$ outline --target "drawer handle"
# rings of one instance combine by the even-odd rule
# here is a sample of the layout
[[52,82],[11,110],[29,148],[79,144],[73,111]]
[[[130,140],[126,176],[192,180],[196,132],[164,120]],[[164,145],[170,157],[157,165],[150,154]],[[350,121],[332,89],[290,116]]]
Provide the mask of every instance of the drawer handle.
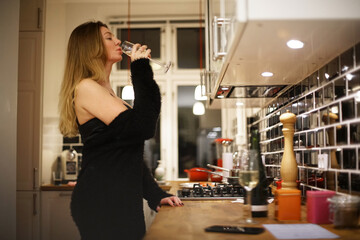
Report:
[[36,190],[36,178],[38,168],[37,170],[37,168],[33,168],[33,190]]
[[40,8],[38,8],[38,12],[37,17],[38,17],[37,22],[37,28],[40,29],[41,29],[41,24],[42,26],[41,22],[42,23],[41,19],[42,15],[42,9]]
[[37,199],[37,195],[35,192],[33,195],[33,215],[36,216],[37,214],[37,203],[36,205]]

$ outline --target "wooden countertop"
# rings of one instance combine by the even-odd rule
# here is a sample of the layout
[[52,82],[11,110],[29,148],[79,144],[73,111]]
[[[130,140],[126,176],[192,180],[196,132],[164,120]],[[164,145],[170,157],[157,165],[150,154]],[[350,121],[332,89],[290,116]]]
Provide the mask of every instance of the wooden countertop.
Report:
[[[75,187],[67,184],[56,185],[52,184],[43,184],[41,187],[41,191],[72,191],[74,188]],[[161,188],[165,191],[169,191],[170,190],[172,186],[168,183],[161,185],[158,186]]]
[[[145,240],[160,240],[164,239],[179,240],[197,239],[224,240],[238,239],[242,238],[247,239],[260,239],[267,240],[276,239],[269,231],[265,230],[265,232],[257,235],[249,235],[218,233],[210,233],[203,230],[210,225],[231,225],[246,226],[239,223],[241,222],[244,205],[240,203],[233,203],[229,200],[209,201],[192,201],[186,200],[183,207],[178,207],[162,206],[160,210],[157,214],[152,224],[144,237]],[[299,223],[308,223],[306,220],[306,206],[302,206],[302,221],[279,221],[274,218],[274,203],[269,205],[269,214],[268,218],[256,218],[259,224],[250,226],[260,227],[264,224]],[[335,229],[332,224],[319,225],[343,239],[359,239],[360,233],[360,228],[354,229]],[[178,188],[178,183],[172,182],[171,184],[173,187],[170,192],[174,194]]]
[[74,188],[75,187],[67,184],[56,185],[52,184],[45,184],[41,186],[41,191],[72,191]]

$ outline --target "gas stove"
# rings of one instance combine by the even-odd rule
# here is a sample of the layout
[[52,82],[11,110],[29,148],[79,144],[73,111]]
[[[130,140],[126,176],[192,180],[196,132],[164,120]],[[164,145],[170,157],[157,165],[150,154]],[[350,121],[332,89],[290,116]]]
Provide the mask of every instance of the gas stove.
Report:
[[177,196],[182,200],[233,200],[245,197],[244,196],[245,190],[238,184],[234,185],[221,183],[217,183],[211,187],[209,184],[204,185],[200,184],[194,184],[192,188],[184,188],[177,191]]

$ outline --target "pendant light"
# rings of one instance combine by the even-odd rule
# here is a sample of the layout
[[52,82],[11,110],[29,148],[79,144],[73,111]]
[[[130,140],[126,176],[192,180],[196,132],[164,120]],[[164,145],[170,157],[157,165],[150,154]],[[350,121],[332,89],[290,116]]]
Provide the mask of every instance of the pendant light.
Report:
[[203,93],[205,93],[205,86],[203,85],[197,85],[195,89],[194,96],[195,100],[207,100],[207,96]]
[[[133,87],[131,84],[130,69],[130,65],[131,61],[129,58],[128,63],[128,69],[127,73],[128,83],[122,90],[122,93],[121,98],[124,100],[134,100],[134,92]],[[130,41],[130,0],[128,0],[128,22],[127,20],[128,26],[128,39],[126,40]]]
[[134,100],[134,93],[133,86],[129,85],[126,85],[122,90],[122,99],[125,100]]
[[[199,63],[200,73],[203,67],[202,55],[203,51],[202,34],[202,13],[201,8],[202,10],[202,0],[199,0]],[[203,100],[207,100],[207,96],[204,94],[205,90],[205,86],[202,85],[198,85],[195,89],[194,96],[195,100],[201,101]],[[193,106],[193,114],[196,115],[201,115],[205,114],[205,107],[203,103],[201,102],[195,102]]]
[[205,113],[205,107],[203,103],[201,102],[195,102],[193,106],[193,114],[196,115],[204,115]]

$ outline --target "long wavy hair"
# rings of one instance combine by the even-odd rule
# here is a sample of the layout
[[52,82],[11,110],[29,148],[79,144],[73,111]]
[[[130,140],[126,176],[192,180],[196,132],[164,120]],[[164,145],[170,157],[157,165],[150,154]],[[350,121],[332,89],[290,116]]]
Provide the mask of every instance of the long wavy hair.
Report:
[[65,70],[60,92],[59,101],[60,120],[59,127],[61,133],[67,137],[75,137],[78,133],[78,128],[75,111],[74,102],[76,94],[76,86],[82,79],[89,78],[100,83],[105,80],[105,64],[107,56],[102,37],[100,27],[104,27],[108,28],[107,25],[99,21],[91,21],[80,25],[73,30],[69,39],[68,45]]

